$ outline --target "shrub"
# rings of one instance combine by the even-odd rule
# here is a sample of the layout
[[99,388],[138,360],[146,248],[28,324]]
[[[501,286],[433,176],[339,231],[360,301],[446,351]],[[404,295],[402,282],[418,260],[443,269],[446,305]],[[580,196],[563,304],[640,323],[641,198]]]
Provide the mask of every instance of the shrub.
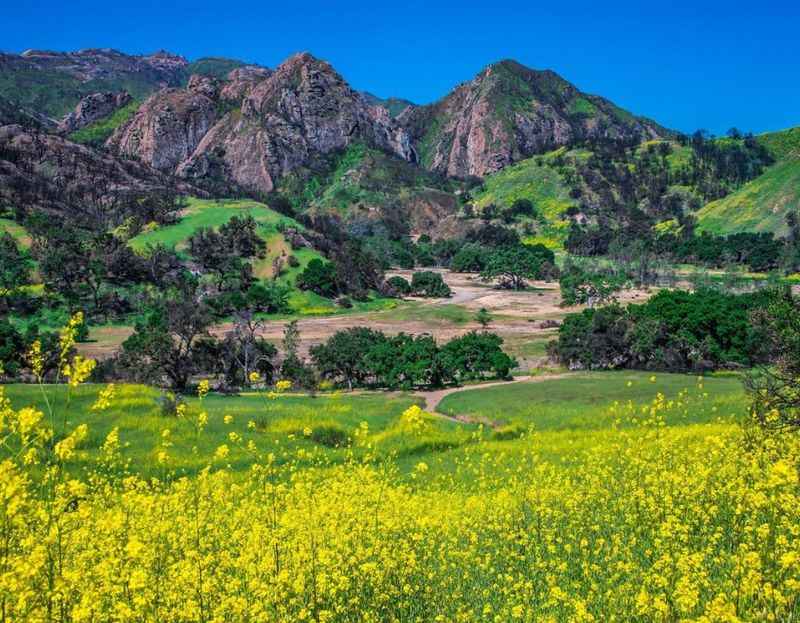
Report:
[[410,294],[412,290],[410,283],[404,278],[398,275],[388,277],[387,284],[397,292],[401,296]]
[[414,295],[425,297],[442,298],[446,298],[451,296],[451,291],[448,285],[444,281],[441,274],[431,271],[421,271],[413,274],[411,284],[411,290]]

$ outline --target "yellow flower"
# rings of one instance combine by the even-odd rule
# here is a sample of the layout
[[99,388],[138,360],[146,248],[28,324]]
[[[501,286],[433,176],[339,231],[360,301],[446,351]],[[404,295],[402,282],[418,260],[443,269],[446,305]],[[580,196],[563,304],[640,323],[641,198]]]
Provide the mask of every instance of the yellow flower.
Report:
[[216,450],[214,455],[215,459],[219,460],[223,460],[229,456],[229,447],[225,444],[221,444]]
[[231,424],[233,421],[233,416],[228,414],[229,415],[225,415],[223,419],[224,423],[227,425]]
[[276,384],[276,389],[278,392],[282,392],[287,390],[291,388],[293,383],[289,380],[279,380]]
[[256,371],[252,371],[249,375],[249,380],[251,383],[255,383],[259,382],[261,378],[260,374]]
[[98,398],[92,406],[90,410],[97,411],[102,411],[109,408],[115,395],[115,384],[110,384],[98,394]]
[[209,392],[210,386],[209,381],[204,379],[198,384],[197,393],[198,397],[202,400]]
[[41,341],[37,339],[31,345],[26,358],[34,374],[37,378],[41,379],[43,375],[44,363],[41,347]]

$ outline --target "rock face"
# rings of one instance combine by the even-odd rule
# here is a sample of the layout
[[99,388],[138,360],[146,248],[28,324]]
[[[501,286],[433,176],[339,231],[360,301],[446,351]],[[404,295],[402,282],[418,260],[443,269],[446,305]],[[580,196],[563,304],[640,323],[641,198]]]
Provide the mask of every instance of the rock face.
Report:
[[422,164],[431,170],[453,177],[483,176],[538,153],[590,137],[621,137],[654,138],[666,132],[652,122],[634,116],[602,98],[585,94],[553,72],[532,70],[512,61],[503,61],[487,67],[471,81],[460,85],[443,99],[431,105],[406,108],[397,118],[413,138]]
[[60,133],[68,134],[87,126],[114,113],[118,109],[128,104],[131,100],[131,96],[126,91],[116,93],[110,92],[92,94],[83,98],[74,109],[59,122],[57,129]]
[[185,183],[180,184],[176,187],[172,179],[140,162],[116,158],[111,154],[74,143],[60,136],[28,130],[19,125],[0,126],[0,204],[16,205],[27,209],[34,207],[53,212],[77,211],[89,206],[111,206],[131,195],[143,196],[147,194],[176,191],[195,194],[198,190]]
[[227,76],[227,82],[222,89],[220,95],[222,99],[235,102],[241,102],[257,84],[270,76],[273,72],[268,69],[256,66],[245,66],[231,71]]
[[362,96],[349,87],[330,65],[304,52],[292,57],[278,67],[272,75],[260,81],[247,92],[239,109],[230,112],[216,124],[200,143],[191,158],[178,167],[177,173],[188,178],[201,178],[211,175],[226,175],[248,190],[270,192],[280,177],[299,167],[310,164],[318,157],[344,148],[356,140],[388,151],[406,160],[415,160],[415,154],[408,135],[382,108],[369,106]]
[[187,90],[171,88],[165,89],[151,96],[128,122],[118,128],[108,141],[107,146],[121,155],[135,157],[159,170],[172,172],[178,165],[189,157],[217,119],[217,111],[214,99],[217,89],[215,82],[209,78],[193,76]]

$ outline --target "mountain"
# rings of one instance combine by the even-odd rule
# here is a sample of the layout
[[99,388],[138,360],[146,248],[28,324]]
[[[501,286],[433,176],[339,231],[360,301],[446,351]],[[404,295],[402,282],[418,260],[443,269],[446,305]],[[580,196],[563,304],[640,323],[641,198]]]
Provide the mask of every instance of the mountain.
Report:
[[760,175],[729,195],[706,205],[697,213],[699,229],[719,234],[727,234],[748,231],[762,231],[785,235],[789,232],[786,219],[788,213],[800,211],[800,126],[788,130],[760,135],[757,140],[768,149],[777,161]]
[[269,192],[275,188],[280,178],[301,167],[315,165],[327,155],[344,149],[353,142],[362,142],[384,150],[406,160],[414,160],[415,156],[406,134],[389,116],[385,109],[368,105],[362,96],[351,88],[329,64],[303,52],[292,57],[247,92],[239,105],[222,116],[201,140],[192,156],[177,167],[176,174],[200,182],[208,177],[229,179],[250,192]]
[[412,102],[402,98],[392,97],[383,99],[367,91],[362,91],[361,94],[365,101],[372,106],[378,106],[386,109],[390,116],[395,118],[407,108],[417,106]]
[[525,158],[564,145],[570,145],[587,138],[614,137],[644,140],[668,135],[667,131],[651,121],[633,115],[601,97],[585,94],[552,71],[536,71],[509,59],[488,66],[471,81],[461,84],[445,97],[434,104],[409,108],[399,115],[398,120],[410,134],[424,167],[454,177],[484,176]]
[[142,99],[159,88],[167,86],[177,86],[185,82],[189,62],[183,57],[163,51],[144,56],[134,56],[110,49],[87,49],[74,52],[57,52],[37,50],[28,50],[20,55],[10,54],[0,54],[0,95],[24,107],[58,120],[76,106],[82,98],[93,93],[126,91],[135,99]]

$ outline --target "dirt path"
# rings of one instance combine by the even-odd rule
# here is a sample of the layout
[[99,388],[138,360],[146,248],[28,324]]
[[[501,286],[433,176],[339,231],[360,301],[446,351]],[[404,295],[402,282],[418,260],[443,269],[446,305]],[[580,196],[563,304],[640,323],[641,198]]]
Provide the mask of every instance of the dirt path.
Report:
[[449,415],[437,411],[439,404],[446,396],[457,393],[504,385],[526,382],[532,383],[563,378],[568,375],[565,373],[552,374],[533,377],[529,376],[518,376],[509,381],[498,381],[473,385],[474,386],[458,387],[428,391],[415,392],[415,396],[423,398],[425,402],[424,407],[425,411],[446,417],[449,419],[456,419]]

